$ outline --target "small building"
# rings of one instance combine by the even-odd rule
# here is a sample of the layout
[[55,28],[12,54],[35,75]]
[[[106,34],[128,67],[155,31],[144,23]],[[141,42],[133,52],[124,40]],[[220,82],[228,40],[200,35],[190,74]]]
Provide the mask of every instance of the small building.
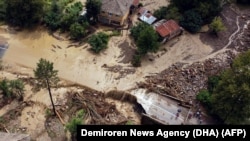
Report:
[[183,30],[183,28],[179,26],[177,22],[171,19],[172,20],[167,20],[163,19],[153,24],[153,26],[156,31],[160,36],[163,40],[162,42],[164,43],[165,42],[181,34],[182,34]]
[[100,13],[98,16],[99,23],[100,22],[106,24],[120,26],[122,26],[126,24],[128,20],[129,15],[131,12],[131,8],[138,7],[136,6],[140,3],[139,2],[138,0],[102,0],[101,12]]
[[138,14],[139,16],[139,20],[140,20],[146,23],[151,25],[152,24],[157,20],[157,18],[153,16],[153,14],[148,10],[143,7],[142,6],[139,10]]

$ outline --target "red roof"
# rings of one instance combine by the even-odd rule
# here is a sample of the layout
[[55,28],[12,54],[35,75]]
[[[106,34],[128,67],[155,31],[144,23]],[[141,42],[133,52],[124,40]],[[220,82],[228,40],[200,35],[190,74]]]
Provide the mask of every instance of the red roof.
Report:
[[139,0],[134,0],[133,3],[134,6],[138,6],[139,4]]
[[156,31],[163,37],[165,37],[170,34],[180,29],[180,26],[173,20],[169,20],[156,27]]

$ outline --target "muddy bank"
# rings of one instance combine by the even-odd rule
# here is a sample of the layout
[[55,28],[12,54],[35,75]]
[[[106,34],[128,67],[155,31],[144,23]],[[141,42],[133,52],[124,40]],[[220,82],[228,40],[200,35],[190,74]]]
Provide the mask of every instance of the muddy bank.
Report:
[[215,52],[224,48],[234,48],[237,46],[239,46],[234,42],[240,38],[242,32],[244,32],[244,27],[249,19],[250,19],[250,14],[249,16],[250,10],[248,9],[241,9],[236,5],[232,4],[228,4],[223,7],[222,11],[219,16],[222,18],[222,21],[225,27],[226,27],[225,31],[222,31],[218,33],[218,36],[215,35],[209,32],[202,33],[200,34],[200,38],[204,43],[209,45],[213,48],[213,52]]
[[[48,33],[47,33],[46,29],[40,27],[32,32],[24,30],[19,32],[11,33],[6,31],[0,32],[0,35],[8,39],[9,44],[9,48],[6,52],[3,58],[6,62],[27,67],[28,68],[35,68],[36,64],[40,58],[44,58],[53,62],[55,69],[59,70],[59,77],[72,82],[90,87],[94,89],[106,92],[113,89],[126,90],[134,87],[137,81],[143,81],[145,76],[149,75],[151,73],[157,73],[165,69],[175,63],[184,60],[194,61],[209,54],[212,50],[210,46],[205,45],[198,39],[198,35],[190,35],[188,32],[181,36],[172,40],[166,44],[162,46],[159,52],[147,55],[142,61],[142,67],[135,69],[131,68],[131,64],[128,62],[132,56],[134,47],[134,43],[130,39],[126,32],[119,36],[112,37],[109,42],[108,47],[106,50],[97,55],[89,51],[90,46],[86,43],[75,47],[68,47],[73,44],[67,40],[62,41],[55,38]],[[113,68],[119,66],[119,72],[114,72],[102,66],[108,66],[109,68]],[[132,47],[125,51],[127,45]],[[32,71],[26,72],[33,76]]]
[[12,101],[0,110],[1,115],[0,126],[0,130],[4,132],[17,133],[21,133],[30,135],[31,139],[42,140],[55,140],[62,141],[68,138],[68,134],[64,128],[67,123],[74,117],[75,113],[81,109],[84,109],[85,113],[84,119],[84,124],[113,124],[115,125],[120,124],[124,125],[128,122],[135,124],[140,124],[140,115],[134,108],[134,103],[130,102],[113,99],[111,95],[108,99],[104,93],[92,89],[87,87],[61,80],[58,87],[52,89],[53,98],[57,112],[58,118],[51,115],[52,111],[51,108],[52,108],[47,90],[45,89],[37,90],[33,89],[34,85],[34,79],[30,75],[25,73],[31,68],[25,68],[18,66],[13,66],[4,62],[4,70],[1,70],[1,79],[5,77],[9,79],[21,79],[25,84],[25,91],[23,101]]

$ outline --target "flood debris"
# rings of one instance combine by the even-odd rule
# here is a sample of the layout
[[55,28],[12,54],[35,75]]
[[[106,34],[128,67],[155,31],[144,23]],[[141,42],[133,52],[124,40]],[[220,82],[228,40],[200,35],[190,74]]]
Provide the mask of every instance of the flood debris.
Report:
[[202,89],[207,88],[207,80],[209,76],[217,75],[225,69],[230,67],[231,64],[236,55],[233,51],[229,50],[224,53],[220,54],[219,53],[216,57],[208,59],[203,62],[197,62],[190,65],[186,66],[186,64],[180,63],[173,64],[172,66],[165,70],[160,73],[154,75],[146,76],[146,81],[137,83],[138,88],[145,88],[149,91],[168,96],[175,98],[180,101],[182,101],[181,105],[191,106],[193,103],[193,99],[195,99],[197,93]]
[[69,97],[69,101],[73,104],[71,108],[68,109],[70,115],[71,111],[73,113],[80,109],[84,109],[86,113],[85,118],[85,124],[93,124],[97,125],[104,124],[114,125],[119,124],[124,124],[129,120],[125,117],[117,110],[115,105],[111,103],[106,102],[104,97],[102,93],[88,90],[84,89],[86,90],[79,92],[68,93]]
[[106,69],[106,70],[114,73],[118,73],[119,75],[114,79],[117,80],[118,80],[125,77],[130,74],[134,74],[136,71],[136,69],[134,68],[126,68],[120,65],[109,66],[106,64],[102,65],[102,67]]

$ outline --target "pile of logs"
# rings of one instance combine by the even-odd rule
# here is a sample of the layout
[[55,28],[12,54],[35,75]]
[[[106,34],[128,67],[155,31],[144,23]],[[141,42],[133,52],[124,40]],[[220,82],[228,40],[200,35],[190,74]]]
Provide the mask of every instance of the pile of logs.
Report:
[[182,101],[188,102],[194,99],[195,99],[196,95],[201,89],[205,89],[207,87],[207,83],[208,77],[215,75],[217,75],[223,71],[224,69],[229,68],[232,63],[233,59],[234,57],[235,59],[235,54],[231,51],[226,51],[226,52],[218,55],[214,58],[212,58],[208,59],[203,62],[197,62],[187,66],[185,66],[185,64],[178,63],[173,65],[167,69],[158,74],[151,76],[147,76],[145,82],[138,83],[138,87],[147,89],[150,91],[155,92],[159,94],[171,96],[176,98]]
[[109,124],[113,125],[120,124],[124,124],[127,122],[127,118],[126,118],[120,113],[119,113],[114,104],[107,103],[104,99],[103,94],[97,93],[95,93],[91,91],[85,90],[86,91],[71,93],[69,94],[75,107],[76,107],[76,110],[83,109],[86,111],[85,120],[86,121],[85,124],[93,124],[97,125],[102,124]]

